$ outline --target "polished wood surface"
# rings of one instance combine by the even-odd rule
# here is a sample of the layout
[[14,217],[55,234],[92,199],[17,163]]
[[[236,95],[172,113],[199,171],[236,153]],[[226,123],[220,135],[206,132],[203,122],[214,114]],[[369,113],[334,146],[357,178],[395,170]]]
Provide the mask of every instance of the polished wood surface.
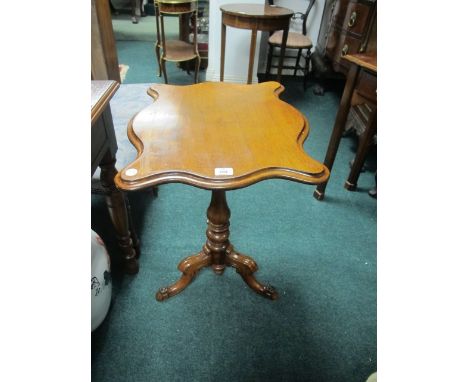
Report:
[[238,4],[226,4],[220,7],[221,11],[226,14],[236,16],[241,16],[246,18],[259,19],[265,18],[266,19],[278,18],[291,17],[295,13],[291,10],[286,8],[274,6],[257,4],[244,4],[240,3]]
[[93,125],[96,121],[102,114],[104,110],[108,105],[111,99],[119,87],[119,83],[115,81],[96,80],[91,82],[91,124]]
[[118,89],[119,85],[116,81],[91,81],[91,177],[99,166],[101,170],[100,181],[102,186],[112,223],[116,232],[119,247],[123,256],[124,264],[124,270],[130,274],[134,274],[138,272],[139,266],[137,258],[139,253],[138,240],[136,234],[133,229],[131,231],[129,216],[127,209],[127,202],[124,194],[116,188],[114,181],[117,171],[115,167],[116,160],[117,144],[109,103],[112,97]]
[[184,41],[176,40],[166,40],[166,53],[165,58],[166,60],[175,62],[193,60],[191,59],[197,58],[197,53],[194,52],[193,45]]
[[[248,186],[259,181],[272,178],[282,178],[309,184],[319,184],[328,178],[327,168],[307,155],[302,146],[309,132],[308,122],[300,112],[288,104],[280,100],[278,96],[284,89],[278,82],[268,82],[252,85],[207,82],[188,86],[154,85],[147,91],[156,101],[130,120],[128,134],[138,153],[136,160],[122,170],[116,180],[119,187],[125,190],[133,190],[165,183],[180,182],[207,189],[234,189]],[[232,168],[232,174],[216,175],[218,168]]]
[[336,0],[333,6],[333,10],[329,24],[327,34],[325,53],[327,57],[331,62],[334,70],[346,75],[351,63],[343,58],[347,55],[353,55],[359,53],[376,53],[376,44],[377,4],[376,0]]
[[286,46],[289,30],[289,22],[294,13],[292,10],[286,8],[267,5],[253,4],[227,4],[220,7],[222,15],[221,52],[220,81],[224,80],[225,47],[226,33],[226,26],[243,29],[252,29],[249,59],[248,76],[247,83],[251,85],[252,81],[254,60],[256,45],[256,37],[258,31],[271,31],[282,30],[283,32],[279,57],[277,82],[280,82]]
[[360,54],[346,55],[342,58],[361,67],[370,70],[375,73],[377,73],[377,57],[375,54],[363,53],[365,54]]
[[178,15],[178,14],[194,12],[197,8],[197,0],[155,0],[158,4],[160,12],[170,14],[170,13]]
[[156,101],[140,112],[130,121],[128,129],[129,139],[138,151],[137,159],[119,172],[114,181],[122,190],[136,190],[164,183],[181,183],[212,190],[211,202],[207,211],[208,225],[205,244],[200,252],[181,261],[178,268],[183,274],[174,284],[159,289],[155,299],[162,301],[183,291],[202,268],[209,267],[217,274],[222,274],[226,266],[234,267],[249,287],[266,298],[275,299],[279,296],[273,287],[259,282],[253,275],[258,267],[252,258],[236,251],[229,240],[230,213],[225,191],[248,186],[264,179],[279,178],[310,184],[317,184],[327,181],[329,174],[328,168],[304,153],[303,144],[309,132],[308,122],[299,111],[279,99],[279,95],[284,89],[279,83],[273,82],[251,85],[206,82],[201,84],[186,86],[154,85],[147,92]]
[[[370,54],[358,54],[345,56],[346,60],[352,63],[347,75],[347,80],[340,103],[331,137],[329,143],[324,163],[331,172],[333,166],[349,112],[353,95],[355,91],[360,72],[366,70],[375,75],[377,74],[377,59],[376,55]],[[377,115],[375,110],[370,117],[369,126],[366,130],[361,141],[349,176],[344,187],[351,191],[356,189],[356,185],[359,174],[365,159],[365,155],[370,141],[377,129]],[[313,196],[318,200],[323,200],[328,180],[317,186]]]
[[351,62],[343,58],[347,55],[353,55],[361,53],[377,54],[377,0],[324,0],[324,10],[315,50],[312,56],[314,76],[318,79],[320,84],[314,84],[314,94],[324,95],[324,79],[329,78],[340,78],[347,73],[351,66]]

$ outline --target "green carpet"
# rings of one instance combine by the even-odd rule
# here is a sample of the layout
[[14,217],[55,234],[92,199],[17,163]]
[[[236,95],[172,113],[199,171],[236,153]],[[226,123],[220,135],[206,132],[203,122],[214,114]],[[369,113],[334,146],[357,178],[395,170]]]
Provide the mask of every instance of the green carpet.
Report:
[[[314,187],[281,180],[265,181],[247,188],[226,193],[231,212],[231,241],[239,251],[253,256],[259,265],[258,280],[272,284],[281,293],[278,301],[270,301],[252,292],[232,269],[227,269],[223,276],[218,276],[208,269],[204,270],[184,292],[160,304],[153,297],[157,289],[177,280],[181,276],[176,266],[183,257],[198,252],[204,242],[206,223],[205,214],[210,198],[210,192],[179,184],[161,185],[157,199],[149,191],[129,194],[136,227],[141,241],[140,273],[134,277],[119,273],[119,256],[103,197],[92,197],[92,228],[102,235],[111,253],[113,264],[113,301],[107,318],[92,336],[92,379],[97,382],[140,381],[299,381],[364,382],[376,367],[376,201],[366,194],[374,185],[374,172],[361,173],[357,192],[348,192],[343,187],[356,146],[352,139],[346,137],[341,143],[324,202],[318,202],[312,196]],[[311,132],[305,143],[305,150],[318,160],[323,160],[340,99],[340,88],[326,92],[323,97],[315,96],[310,89],[304,94],[300,81],[285,80],[286,92],[282,98],[300,110],[310,120]],[[131,114],[152,101],[145,93],[146,85],[127,85],[123,84],[111,104],[116,126],[123,126]],[[137,82],[161,82],[154,76],[151,62],[141,57],[137,61],[148,63],[127,79]],[[119,40],[119,58],[133,56]],[[191,78],[179,71],[181,81]]]
[[[118,41],[143,41],[154,42],[156,39],[156,23],[155,16],[138,17],[138,23],[134,25],[131,21],[131,14],[121,14],[117,16],[112,16],[112,21],[115,39]],[[164,22],[166,37],[169,39],[178,36],[178,18],[174,17],[166,17]]]
[[[128,65],[129,68],[123,83],[163,83],[163,77],[157,77],[158,69],[154,47],[156,36],[155,16],[147,15],[149,16],[139,18],[139,24],[132,24],[129,14],[121,14],[112,18],[113,28],[115,37],[119,64]],[[176,63],[167,62],[166,67],[169,83],[174,84],[188,84],[193,82],[193,71],[188,74],[177,67]],[[165,17],[165,31],[167,39],[177,39],[179,26],[177,17]],[[205,81],[205,71],[200,71],[200,81]]]
[[[163,77],[157,77],[158,69],[154,47],[154,43],[145,41],[116,41],[119,64],[124,64],[130,66],[123,84],[140,83],[164,83]],[[166,67],[169,84],[179,84],[184,85],[193,83],[194,79],[194,75],[193,70],[188,74],[177,67],[176,63],[171,62],[167,62]],[[206,72],[201,70],[199,74],[200,81],[204,81],[206,76]]]

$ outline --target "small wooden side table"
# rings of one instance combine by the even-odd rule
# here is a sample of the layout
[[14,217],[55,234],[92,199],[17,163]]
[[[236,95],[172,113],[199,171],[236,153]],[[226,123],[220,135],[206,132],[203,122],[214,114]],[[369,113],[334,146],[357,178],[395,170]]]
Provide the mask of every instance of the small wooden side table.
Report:
[[256,47],[257,31],[271,31],[283,30],[283,35],[280,52],[277,81],[280,82],[286,45],[289,29],[290,20],[295,12],[286,8],[268,5],[252,4],[227,4],[220,7],[222,14],[221,55],[220,82],[224,81],[225,44],[226,38],[226,26],[243,29],[252,29],[249,60],[248,77],[247,83],[251,85],[254,60]]
[[[158,58],[160,71],[162,70],[164,76],[164,80],[167,85],[168,81],[165,60],[178,63],[195,60],[196,62],[195,68],[194,83],[198,83],[198,76],[201,59],[198,49],[197,36],[197,27],[193,34],[193,43],[182,40],[166,39],[164,16],[177,16],[181,21],[183,17],[190,24],[190,20],[193,16],[193,25],[197,25],[198,15],[198,4],[197,0],[156,0],[155,4],[157,35],[157,41],[155,47],[156,54]],[[162,50],[162,57],[160,54],[160,47]]]
[[104,192],[112,223],[117,234],[118,244],[124,256],[124,269],[126,273],[133,274],[137,273],[139,269],[137,257],[139,252],[137,244],[138,240],[134,231],[129,229],[129,215],[127,210],[126,199],[122,192],[117,189],[114,182],[114,178],[117,173],[115,166],[116,160],[117,144],[109,102],[119,87],[119,83],[115,81],[91,81],[91,177],[99,166],[101,170],[100,179]]
[[[359,54],[345,55],[343,58],[352,64],[347,75],[347,80],[340,103],[331,137],[329,143],[324,163],[331,172],[341,139],[345,126],[347,117],[350,109],[352,96],[361,70],[365,70],[377,76],[377,58],[375,54],[365,54]],[[376,132],[377,126],[377,112],[375,111],[369,117],[368,127],[364,132],[360,142],[354,162],[347,180],[344,187],[350,190],[355,190],[359,174],[365,159],[365,155],[367,151],[368,144]],[[318,200],[324,200],[325,192],[328,180],[322,184],[318,185],[314,193],[314,197]]]
[[170,286],[161,288],[156,295],[157,300],[161,301],[183,291],[201,268],[210,266],[216,274],[222,274],[226,266],[234,267],[248,285],[259,294],[275,300],[278,295],[273,287],[258,282],[253,275],[258,266],[253,259],[236,251],[229,240],[229,224],[230,212],[226,198],[226,191],[246,187],[265,179],[278,178],[309,184],[320,184],[328,179],[329,173],[327,168],[307,155],[302,146],[309,133],[309,125],[304,116],[290,105],[279,100],[279,95],[285,88],[276,82],[246,85],[216,82],[206,82],[188,86],[152,85],[147,92],[156,101],[135,116],[129,123],[129,139],[138,151],[137,159],[120,171],[115,178],[116,185],[123,190],[131,191],[166,183],[182,183],[212,191],[211,202],[207,211],[208,223],[206,243],[199,253],[182,260],[178,268],[182,273],[180,280]]

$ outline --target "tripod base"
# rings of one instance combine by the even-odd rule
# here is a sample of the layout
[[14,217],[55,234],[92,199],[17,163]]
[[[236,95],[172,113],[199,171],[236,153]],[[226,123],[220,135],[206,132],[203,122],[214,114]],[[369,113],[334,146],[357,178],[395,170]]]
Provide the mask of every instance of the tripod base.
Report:
[[230,212],[226,202],[225,191],[212,191],[212,199],[207,213],[208,219],[207,240],[202,250],[197,254],[186,258],[180,262],[178,268],[182,273],[181,279],[169,286],[160,288],[156,295],[157,301],[163,301],[183,291],[192,281],[200,269],[210,266],[215,273],[220,275],[223,273],[226,266],[235,268],[249,287],[264,297],[274,300],[278,298],[278,294],[272,286],[263,284],[257,281],[253,274],[258,268],[256,262],[249,256],[236,252],[229,241],[229,222]]

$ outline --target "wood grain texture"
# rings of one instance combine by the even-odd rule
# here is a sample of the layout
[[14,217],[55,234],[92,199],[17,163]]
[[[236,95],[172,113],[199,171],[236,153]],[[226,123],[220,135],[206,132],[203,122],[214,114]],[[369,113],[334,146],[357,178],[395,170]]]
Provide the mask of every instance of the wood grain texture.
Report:
[[230,14],[234,16],[238,16],[241,15],[245,17],[249,17],[257,19],[260,18],[276,18],[274,17],[282,18],[286,16],[291,16],[295,13],[293,11],[287,8],[280,7],[267,5],[255,4],[227,4],[220,7],[221,11],[226,14]]
[[252,30],[247,83],[252,84],[253,67],[255,52],[255,48],[257,31],[267,31],[271,32],[279,30],[283,30],[283,36],[281,44],[281,50],[278,67],[277,81],[281,82],[281,76],[284,56],[289,28],[290,20],[294,13],[291,9],[267,5],[251,4],[228,4],[220,7],[222,14],[222,29],[221,52],[220,82],[224,81],[224,66],[225,50],[226,26],[242,29],[248,29]]
[[108,105],[111,99],[119,87],[120,85],[116,81],[108,80],[95,80],[91,82],[91,125],[93,125]]
[[164,57],[165,60],[175,62],[191,60],[198,57],[197,52],[194,52],[194,45],[184,41],[176,40],[166,40],[165,43],[165,49],[166,49]]
[[247,16],[242,14],[235,15],[223,13],[222,16],[222,21],[225,25],[240,29],[254,29],[262,31],[274,31],[282,29],[289,29],[290,17],[292,16],[288,15],[281,17],[268,18],[262,17],[257,19],[251,16]]
[[352,63],[356,64],[359,66],[372,71],[377,74],[377,58],[376,54],[370,53],[372,54],[367,54],[363,53],[365,54],[352,54],[346,55],[342,58]]
[[168,1],[163,0],[157,0],[158,7],[160,13],[171,14],[178,14],[194,12],[197,8],[197,1],[195,0]]
[[[139,152],[135,161],[120,171],[115,180],[119,188],[126,190],[135,190],[166,183],[183,183],[210,190],[225,190],[241,188],[266,179],[281,178],[308,184],[319,184],[326,181],[329,175],[328,169],[305,153],[303,143],[309,134],[309,126],[305,117],[296,109],[279,99],[279,94],[285,89],[278,82],[269,82],[253,85],[208,82],[189,86],[152,85],[147,92],[156,100],[129,121],[128,132],[129,139]],[[215,168],[231,168],[233,174],[215,175]]]

